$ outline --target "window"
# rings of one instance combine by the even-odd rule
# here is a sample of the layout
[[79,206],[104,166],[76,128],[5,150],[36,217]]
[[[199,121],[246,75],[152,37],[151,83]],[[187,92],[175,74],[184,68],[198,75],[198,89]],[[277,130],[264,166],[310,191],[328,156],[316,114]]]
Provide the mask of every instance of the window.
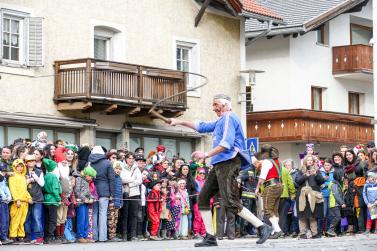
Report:
[[369,45],[369,43],[371,39],[373,36],[373,32],[371,27],[364,26],[352,23],[351,24],[351,30],[350,34],[351,36],[350,41],[351,39],[351,45],[360,44]]
[[30,138],[30,132],[29,128],[13,127],[8,127],[8,131],[7,140],[8,144],[12,144],[13,143],[15,139],[22,138]]
[[99,145],[104,147],[108,150],[112,149],[116,147],[116,134],[114,133],[102,132],[98,132],[97,130],[96,135],[96,145]]
[[317,44],[324,45],[329,45],[329,24],[327,23],[319,27],[319,29],[317,31]]
[[108,60],[113,60],[113,39],[115,35],[115,31],[113,31],[113,29],[101,27],[95,27],[94,30],[94,57],[95,59]]
[[7,65],[43,66],[42,33],[42,18],[34,17],[30,17],[28,13],[21,12],[7,9],[0,9],[1,23],[1,33],[0,31],[1,39],[1,63]]
[[57,139],[63,140],[64,141],[70,144],[76,144],[76,134],[71,132],[57,132]]
[[355,93],[349,92],[349,113],[354,114],[360,114],[360,95],[359,93]]
[[[176,40],[175,53],[175,67],[177,70],[196,73],[200,73],[200,69],[199,62],[200,62],[199,55],[199,45],[197,41],[186,42],[180,40]],[[188,77],[187,89],[192,88],[200,84],[200,77],[190,74]],[[187,94],[194,96],[199,96],[200,94],[199,90],[195,90]]]
[[312,87],[311,90],[311,108],[314,110],[322,110],[322,88],[314,87]]
[[252,87],[250,86],[246,86],[246,112],[253,112],[252,93]]

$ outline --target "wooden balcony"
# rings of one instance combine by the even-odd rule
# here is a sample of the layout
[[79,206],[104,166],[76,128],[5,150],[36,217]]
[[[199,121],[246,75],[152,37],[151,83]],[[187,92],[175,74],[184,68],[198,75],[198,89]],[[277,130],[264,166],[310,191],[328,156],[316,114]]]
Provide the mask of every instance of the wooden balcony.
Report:
[[373,47],[366,45],[349,45],[347,46],[337,46],[332,48],[333,52],[333,75],[346,78],[360,80],[372,80],[373,66]]
[[[57,104],[60,111],[75,110],[80,110],[86,112],[102,111],[108,114],[122,113],[126,113],[132,116],[145,116],[154,103],[162,99],[182,91],[186,90],[187,78],[186,74],[179,71],[163,69],[152,67],[86,58],[82,59],[78,59],[61,61],[55,61],[55,89],[54,100]],[[168,117],[175,117],[180,115],[187,109],[187,94],[182,94],[166,101],[160,104],[157,108],[159,112]]]
[[247,114],[247,131],[248,137],[259,137],[260,142],[302,142],[315,141],[324,142],[349,143],[365,143],[374,139],[373,117],[353,115],[341,113],[318,111],[299,109],[289,110],[254,112]]

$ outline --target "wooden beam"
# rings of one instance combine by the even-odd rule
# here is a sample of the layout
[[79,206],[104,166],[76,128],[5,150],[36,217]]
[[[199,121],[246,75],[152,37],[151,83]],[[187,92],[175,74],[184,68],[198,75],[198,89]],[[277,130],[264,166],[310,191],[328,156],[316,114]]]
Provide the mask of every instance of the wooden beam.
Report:
[[91,102],[77,102],[69,103],[65,102],[67,103],[59,103],[57,109],[59,111],[76,110],[85,110],[93,106]]
[[138,107],[131,108],[126,110],[126,113],[129,115],[134,115],[140,112],[141,111],[141,107],[137,106]]
[[201,19],[205,12],[205,10],[208,6],[210,4],[211,0],[205,0],[205,1],[202,6],[197,15],[195,18],[195,27],[197,27]]
[[110,113],[117,109],[118,107],[118,105],[116,104],[112,104],[106,108],[105,111],[106,113]]

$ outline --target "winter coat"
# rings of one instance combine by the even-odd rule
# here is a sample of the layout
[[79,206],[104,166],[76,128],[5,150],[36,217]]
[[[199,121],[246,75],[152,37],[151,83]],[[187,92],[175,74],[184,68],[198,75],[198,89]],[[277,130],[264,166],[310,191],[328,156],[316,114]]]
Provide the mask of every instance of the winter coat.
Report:
[[44,194],[44,198],[45,204],[59,206],[59,202],[61,201],[61,197],[60,196],[62,192],[62,189],[59,181],[56,175],[50,172],[46,174],[44,178],[45,180],[45,184],[43,188]]
[[110,162],[109,162],[104,154],[91,154],[89,157],[89,161],[92,167],[96,170],[97,174],[94,183],[96,187],[96,190],[100,198],[103,197],[108,197],[113,196],[114,192],[114,187],[112,184],[114,181],[114,172]]
[[295,188],[294,183],[290,174],[288,170],[284,166],[282,169],[282,176],[283,190],[282,194],[280,198],[288,198],[295,197],[296,193],[296,189]]
[[9,189],[13,199],[15,201],[19,200],[22,202],[27,202],[32,199],[27,189],[26,174],[26,167],[27,166],[23,165],[23,169],[20,174],[16,171],[16,167],[14,165],[13,168],[14,175],[9,177],[8,181]]
[[296,178],[298,171],[297,169],[292,169],[290,173],[291,176],[295,187],[296,189],[296,193],[297,191],[298,186],[297,184],[295,180],[296,180]]
[[77,169],[78,171],[82,171],[85,167],[88,162],[89,157],[91,152],[90,148],[87,146],[83,146],[85,147],[80,148],[78,152],[78,164]]
[[[339,182],[334,180],[334,181],[329,182],[329,197],[331,192],[334,197],[335,201],[335,205],[333,207],[331,204],[331,197],[330,200],[330,208],[335,207],[339,207],[344,204],[345,204],[342,190],[341,186]],[[331,186],[331,191],[330,189]]]
[[335,170],[331,169],[328,174],[328,178],[326,180],[326,177],[327,173],[323,167],[320,170],[321,174],[324,179],[325,183],[324,181],[325,186],[321,189],[321,191],[324,197],[327,198],[330,196],[329,183],[333,181],[334,179],[334,171]]
[[114,192],[112,202],[114,203],[114,207],[117,208],[122,208],[123,206],[123,189],[121,177],[119,175],[115,174],[113,185],[114,187]]
[[153,189],[148,193],[147,197],[148,203],[147,201],[148,211],[149,212],[161,213],[162,209],[161,195],[160,191],[158,191]]
[[85,203],[84,201],[87,200],[94,199],[90,191],[89,184],[85,179],[84,177],[77,177],[76,180],[76,184],[74,188],[74,192],[78,207],[80,205],[81,205]]
[[44,199],[43,194],[44,178],[43,172],[41,170],[34,168],[34,175],[32,175],[30,174],[28,168],[27,171],[27,176],[34,179],[34,182],[28,184],[28,189],[29,193],[31,196],[33,201],[38,202],[43,202]]
[[140,196],[141,192],[140,191],[140,186],[142,183],[142,176],[139,168],[138,167],[136,162],[135,162],[132,167],[128,167],[127,163],[122,170],[121,175],[123,185],[125,185],[129,187],[129,197],[136,196]]
[[[302,169],[298,171],[295,181],[297,183],[298,187],[296,198],[296,204],[298,209],[300,205],[299,199],[301,194],[301,191],[306,185],[307,182],[310,187],[314,191],[320,192],[321,186],[323,183],[324,185],[324,180],[320,172],[319,173],[318,171],[316,175],[307,176],[305,175],[306,171],[306,167],[303,167]],[[301,212],[298,210],[297,214],[299,219],[319,218],[323,218],[323,203],[315,204],[315,208],[313,213],[310,208],[309,202],[306,198],[306,203],[305,210]]]
[[[344,169],[343,165],[340,165],[335,163],[333,164],[334,176],[337,172],[338,173],[338,177],[344,177]],[[341,186],[343,186],[343,182],[344,181],[340,182]]]
[[363,189],[363,198],[366,205],[375,203],[377,200],[377,183],[370,183],[367,181]]
[[354,207],[357,208],[361,208],[366,206],[363,197],[363,191],[365,183],[365,177],[357,177],[356,179],[352,181],[350,186],[353,187],[354,197]]
[[8,186],[6,181],[5,177],[3,177],[0,173],[0,179],[2,176],[2,181],[0,181],[0,202],[4,201],[8,201],[12,200],[12,197]]

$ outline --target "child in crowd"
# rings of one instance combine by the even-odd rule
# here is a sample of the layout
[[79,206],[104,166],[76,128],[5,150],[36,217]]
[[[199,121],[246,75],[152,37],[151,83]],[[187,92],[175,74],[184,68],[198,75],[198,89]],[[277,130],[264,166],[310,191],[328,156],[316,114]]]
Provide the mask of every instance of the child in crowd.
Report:
[[151,228],[150,235],[151,233],[150,239],[153,240],[159,240],[161,239],[157,236],[158,234],[160,223],[160,215],[162,210],[161,185],[161,181],[155,180],[151,183],[152,190],[148,193],[147,200],[149,218],[151,222]]
[[180,195],[181,199],[181,204],[180,221],[180,225],[179,229],[178,234],[180,238],[185,240],[188,239],[188,216],[190,212],[190,207],[189,196],[186,187],[186,182],[183,178],[178,181],[178,192],[176,192]]
[[[206,235],[206,231],[205,226],[203,220],[199,211],[198,203],[194,203],[193,208],[194,213],[193,228],[194,233],[196,238],[204,237]],[[205,168],[201,167],[197,170],[197,172],[195,180],[195,187],[197,194],[198,195],[204,185],[206,178],[206,172]]]
[[32,198],[29,193],[27,189],[26,172],[27,172],[26,167],[22,159],[16,159],[13,163],[12,168],[13,166],[14,175],[9,178],[9,189],[11,193],[14,203],[11,204],[10,211],[10,220],[9,237],[15,239],[16,241],[17,237],[19,242],[23,242],[25,236],[24,225],[27,216],[28,210],[28,204],[32,202]]
[[356,179],[351,182],[349,186],[353,188],[354,200],[354,213],[357,219],[358,233],[360,233],[365,232],[365,228],[366,212],[366,205],[363,198],[363,189],[366,182],[366,179],[364,173],[364,169],[360,165],[358,166],[357,166],[355,171],[356,177]]
[[54,232],[56,228],[57,222],[57,210],[59,205],[61,201],[61,197],[62,189],[58,178],[59,174],[57,170],[57,165],[55,161],[46,158],[42,160],[47,172],[45,177],[45,184],[43,188],[44,193],[45,209],[45,229],[46,235],[45,241],[47,244],[52,243],[61,243],[61,241],[55,238]]
[[162,209],[160,216],[161,224],[160,222],[161,232],[161,238],[165,240],[167,239],[167,223],[170,219],[171,217],[169,209],[169,203],[170,199],[168,195],[167,183],[167,179],[162,182],[161,189]]
[[[93,234],[93,212],[94,204],[92,203],[90,204],[88,204],[89,224],[89,231],[87,241],[90,242],[95,242]],[[99,199],[99,195],[98,195],[94,181],[95,180],[93,180],[89,182],[89,189],[94,201],[98,201]]]
[[364,187],[363,192],[363,198],[368,210],[367,215],[366,232],[364,233],[369,234],[371,230],[373,221],[374,221],[375,228],[377,228],[377,219],[372,220],[371,215],[371,211],[373,207],[376,208],[377,204],[377,173],[373,172],[368,172],[368,179]]
[[12,198],[11,194],[6,181],[6,165],[1,165],[0,163],[0,240],[4,245],[12,243],[13,241],[8,238],[9,225],[10,221],[9,217],[9,203],[11,202]]
[[44,228],[42,218],[43,203],[44,199],[43,195],[44,177],[43,172],[35,167],[36,163],[34,155],[27,155],[25,158],[27,169],[26,175],[27,177],[27,187],[30,194],[34,203],[29,205],[29,209],[26,220],[25,224],[25,228],[28,239],[35,238],[32,242],[37,245],[43,244],[44,240]]
[[318,222],[318,232],[322,234],[322,232],[326,232],[328,229],[330,225],[330,220],[331,222],[329,211],[329,203],[330,193],[329,184],[334,180],[333,175],[334,177],[334,171],[332,165],[332,160],[328,158],[326,159],[325,159],[323,167],[321,168],[320,169],[321,174],[325,181],[323,188],[321,190],[322,193],[324,198],[324,217],[319,219]]
[[171,189],[171,193],[170,191],[171,197],[171,202],[170,206],[171,218],[168,222],[167,225],[167,229],[169,238],[177,239],[178,238],[176,233],[178,232],[180,220],[179,217],[181,210],[181,198],[179,194],[174,192],[174,189]]
[[113,200],[109,202],[108,211],[108,219],[107,217],[108,225],[108,240],[110,241],[117,242],[122,240],[118,238],[116,236],[117,225],[118,221],[119,211],[123,206],[123,191],[122,180],[120,176],[123,169],[123,163],[120,161],[114,161],[112,165],[114,172],[115,175],[113,184],[114,188],[114,194],[112,199]]
[[76,213],[75,209],[77,206],[77,202],[74,190],[76,182],[76,177],[77,177],[81,176],[79,172],[76,171],[71,174],[74,176],[70,176],[70,185],[73,191],[72,192],[68,200],[69,202],[67,214],[67,220],[65,225],[64,234],[66,240],[71,243],[75,242],[76,238],[75,239],[75,234],[73,231],[73,221],[76,217]]
[[94,199],[90,191],[89,185],[93,180],[96,176],[96,172],[94,168],[88,166],[85,167],[80,176],[76,178],[76,182],[74,190],[78,207],[76,209],[77,221],[76,219],[77,225],[77,238],[79,243],[88,243],[87,239],[89,234],[89,216],[88,205],[93,203]]
[[341,208],[345,208],[346,207],[343,194],[341,185],[343,178],[339,172],[335,172],[333,176],[333,181],[330,181],[328,185],[329,193],[329,214],[330,218],[329,230],[327,230],[326,234],[330,237],[334,237],[336,236],[335,229],[341,219]]

